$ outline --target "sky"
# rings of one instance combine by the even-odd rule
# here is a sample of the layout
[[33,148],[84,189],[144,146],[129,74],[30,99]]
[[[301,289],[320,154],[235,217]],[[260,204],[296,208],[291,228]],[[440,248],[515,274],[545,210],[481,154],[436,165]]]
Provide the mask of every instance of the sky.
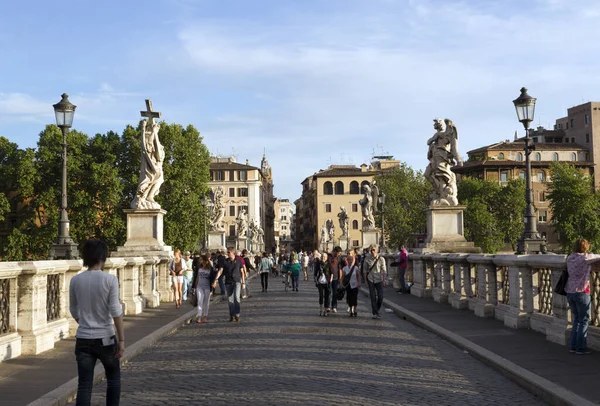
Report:
[[26,0],[3,3],[0,25],[0,134],[24,148],[35,147],[40,131],[54,120],[52,106],[64,91],[77,107],[73,128],[91,134],[122,130],[128,124],[137,125],[147,97],[167,122],[197,126],[212,155],[236,156],[238,161],[258,166],[264,150],[272,167],[276,197],[294,200],[301,196],[301,180],[330,165],[369,163],[373,155],[391,155],[418,170],[426,168],[427,140],[433,133],[433,118],[451,118],[459,131],[459,153],[514,137],[515,130],[523,135],[523,127],[517,120],[512,102],[524,85],[537,100],[535,124],[549,128],[572,106],[600,99],[600,43],[597,39],[600,4],[597,0],[241,0],[64,1]]

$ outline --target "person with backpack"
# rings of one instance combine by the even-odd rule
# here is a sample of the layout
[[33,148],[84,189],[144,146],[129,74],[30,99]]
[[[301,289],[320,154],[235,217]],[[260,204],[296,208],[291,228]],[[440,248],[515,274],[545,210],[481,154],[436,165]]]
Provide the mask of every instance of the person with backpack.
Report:
[[387,275],[385,259],[377,254],[377,246],[372,244],[369,248],[369,252],[364,259],[363,264],[363,269],[364,277],[368,284],[372,310],[373,319],[380,319],[381,317],[379,313],[383,303],[383,285]]
[[360,287],[360,272],[355,263],[354,253],[350,252],[346,257],[346,265],[342,269],[342,285],[346,290],[348,304],[350,308],[350,317],[357,317],[357,311],[358,291]]

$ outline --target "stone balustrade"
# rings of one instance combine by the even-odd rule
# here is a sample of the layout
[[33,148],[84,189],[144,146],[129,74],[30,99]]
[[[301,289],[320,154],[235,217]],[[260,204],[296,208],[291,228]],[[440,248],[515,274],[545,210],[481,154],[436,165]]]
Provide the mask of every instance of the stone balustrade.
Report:
[[[81,260],[56,260],[58,261],[0,262],[0,361],[14,358],[22,354],[38,354],[53,348],[56,341],[74,335],[78,325],[69,313],[69,285],[73,276],[85,270]],[[120,299],[125,315],[139,314],[147,307],[158,307],[161,301],[173,301],[173,295],[168,270],[169,257],[137,257],[129,258],[109,257],[103,270],[118,277],[120,292]]]
[[[554,288],[566,266],[566,255],[520,255],[450,254],[409,254],[409,267],[413,274],[407,279],[413,283],[411,294],[424,298],[430,298],[440,303],[447,303],[457,309],[467,309],[474,312],[476,316],[495,318],[512,328],[527,328],[544,334],[548,340],[563,345],[567,345],[570,319],[570,312],[566,297],[554,293]],[[600,349],[600,265],[596,264],[592,269],[590,285],[591,284],[592,314],[588,336],[588,345],[594,348]],[[391,261],[393,257],[389,256],[387,260]]]

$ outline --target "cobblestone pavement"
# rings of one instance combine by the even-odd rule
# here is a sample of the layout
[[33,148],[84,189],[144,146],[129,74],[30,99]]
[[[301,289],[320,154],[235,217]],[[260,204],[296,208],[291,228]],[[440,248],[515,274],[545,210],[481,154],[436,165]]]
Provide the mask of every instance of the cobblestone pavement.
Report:
[[[226,303],[217,304],[211,309],[208,324],[186,326],[161,340],[127,364],[122,371],[122,405],[186,405],[195,404],[218,405],[529,405],[542,405],[542,401],[462,351],[439,338],[391,314],[384,314],[382,320],[372,320],[365,297],[359,296],[359,318],[348,318],[344,302],[340,313],[324,318],[318,316],[318,296],[315,286],[307,281],[300,285],[300,293],[284,292],[280,280],[271,278],[271,290],[266,294],[260,292],[260,285],[253,281],[254,297],[242,301],[242,315],[240,323],[230,323]],[[96,387],[93,404],[104,404],[105,383]]]

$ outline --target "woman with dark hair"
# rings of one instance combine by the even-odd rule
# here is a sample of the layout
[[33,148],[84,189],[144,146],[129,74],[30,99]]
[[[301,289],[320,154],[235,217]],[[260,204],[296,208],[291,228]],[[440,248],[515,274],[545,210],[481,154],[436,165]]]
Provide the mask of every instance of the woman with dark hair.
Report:
[[207,254],[203,254],[200,259],[198,268],[194,275],[192,282],[192,286],[195,287],[197,296],[197,310],[196,323],[206,323],[208,314],[212,283],[211,278],[212,272],[212,265],[209,257]]
[[94,371],[97,359],[103,364],[107,382],[106,403],[112,405],[119,405],[121,387],[120,378],[120,363],[119,359],[123,356],[125,347],[122,308],[119,298],[119,285],[116,276],[103,272],[108,253],[107,244],[98,240],[87,240],[84,245],[82,251],[83,265],[89,269],[71,278],[69,292],[70,300],[69,309],[72,316],[78,324],[76,335],[75,353],[78,369],[78,384],[76,405],[89,405],[91,401],[92,391],[94,380]]
[[588,253],[590,245],[588,241],[584,239],[578,239],[574,245],[573,252],[568,256],[566,261],[567,265],[568,279],[565,289],[567,293],[567,298],[572,314],[572,327],[569,346],[571,353],[575,353],[579,355],[589,354],[587,347],[587,334],[591,311],[590,280],[591,264],[600,261],[600,255]]
[[327,257],[326,252],[321,255],[316,249],[313,254],[313,271],[315,283],[318,289],[319,293],[320,316],[327,316],[330,311],[330,292],[329,279]]

